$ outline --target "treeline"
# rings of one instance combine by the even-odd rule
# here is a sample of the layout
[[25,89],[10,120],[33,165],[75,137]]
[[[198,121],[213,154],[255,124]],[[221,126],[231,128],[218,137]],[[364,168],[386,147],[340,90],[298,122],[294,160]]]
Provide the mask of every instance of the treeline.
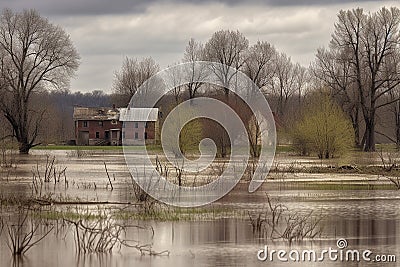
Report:
[[[100,90],[95,90],[91,92],[81,93],[83,92],[71,92],[67,90],[59,91],[49,91],[43,90],[43,91],[35,93],[30,102],[30,109],[37,111],[31,115],[33,120],[40,120],[38,127],[38,134],[36,140],[38,143],[47,144],[61,144],[66,143],[70,140],[75,138],[74,135],[73,110],[74,106],[101,107],[108,107],[112,106],[111,95],[107,94]],[[13,135],[13,130],[3,116],[0,121],[4,127],[2,130],[2,137]]]
[[[302,66],[264,39],[251,44],[244,34],[236,30],[218,30],[204,43],[193,39],[189,39],[180,62],[191,63],[198,61],[208,61],[217,62],[236,69],[247,75],[262,91],[280,123],[280,137],[285,136],[292,138],[291,133],[297,122],[305,117],[310,109],[306,108],[315,94],[328,92],[329,98],[341,108],[347,120],[351,122],[355,145],[366,151],[374,151],[376,142],[394,142],[400,147],[400,9],[393,7],[367,13],[360,8],[339,12],[330,43],[316,51],[316,57],[310,66]],[[6,9],[0,17],[0,41],[1,48],[0,81],[0,106],[2,113],[3,137],[11,136],[18,141],[20,153],[26,153],[38,142],[64,142],[73,138],[72,106],[110,106],[114,104],[124,108],[141,85],[161,69],[153,58],[126,58],[114,77],[112,93],[108,95],[98,90],[88,93],[72,93],[61,89],[67,87],[69,79],[79,65],[79,56],[67,34],[34,11],[15,13]],[[217,70],[222,86],[216,87],[201,82],[203,72],[196,72],[187,84],[174,87],[160,104],[160,108],[167,111],[183,101],[207,94],[227,102],[232,101],[232,94],[228,89],[233,81],[227,67]],[[25,47],[11,43],[13,49],[7,49],[11,44],[6,36],[13,36],[13,41],[25,44],[24,40],[31,38],[37,31],[43,39],[35,39]],[[20,30],[26,35],[17,35],[15,29],[33,26],[32,31]],[[38,42],[48,44],[45,51],[38,49]],[[223,131],[219,138],[227,144]],[[34,24],[25,24],[34,17]],[[24,49],[30,53],[24,53],[16,49]],[[34,61],[38,64],[26,64]],[[55,54],[59,57],[48,57]]]
[[[179,62],[186,63],[198,61],[214,61],[238,69],[248,76],[262,91],[269,103],[279,123],[279,140],[290,141],[293,129],[306,111],[315,94],[321,92],[328,92],[332,100],[339,105],[350,121],[354,132],[354,144],[366,151],[374,151],[376,142],[394,142],[400,146],[400,21],[400,13],[398,8],[383,8],[375,13],[366,13],[361,9],[341,11],[338,16],[331,42],[317,51],[315,61],[307,67],[301,65],[266,41],[261,40],[251,44],[244,34],[236,30],[221,30],[216,32],[204,43],[190,38]],[[114,104],[121,107],[126,106],[131,98],[145,81],[159,71],[160,67],[152,57],[142,58],[126,58],[123,62],[120,70],[116,72],[113,83],[112,94],[107,95],[99,91],[84,94],[78,93],[69,94],[49,93],[62,113],[71,115],[73,105],[99,106],[110,106]],[[214,87],[198,81],[204,73],[198,72],[199,77],[192,77],[192,82],[174,88],[164,100],[160,102],[160,108],[167,111],[183,101],[204,95],[211,96],[229,102],[226,97],[231,93],[226,89],[231,83],[228,72],[220,71],[222,87]],[[218,126],[212,124],[204,127],[214,129],[216,137],[223,144],[229,145],[223,132]]]
[[[285,127],[282,132],[290,133],[299,118],[306,115],[307,98],[318,92],[328,91],[331,99],[341,107],[351,123],[354,133],[354,145],[366,151],[374,151],[376,142],[394,142],[400,147],[400,10],[394,7],[383,8],[376,12],[366,13],[360,8],[339,12],[330,43],[316,52],[316,58],[308,68],[292,61],[290,57],[266,41],[258,41],[252,45],[240,31],[224,30],[217,31],[204,43],[190,39],[180,62],[210,61],[217,62],[242,71],[262,90],[272,109]],[[122,105],[126,105],[128,100],[135,93],[142,83],[159,70],[159,66],[152,57],[143,59],[133,58],[126,58],[115,76],[113,90],[117,102]],[[210,93],[210,86],[197,81],[202,78],[200,73],[185,85],[174,88],[171,92],[176,103],[199,96],[205,92]],[[223,87],[214,89],[228,96],[229,92],[228,88],[231,81],[227,70],[221,69],[219,73]]]

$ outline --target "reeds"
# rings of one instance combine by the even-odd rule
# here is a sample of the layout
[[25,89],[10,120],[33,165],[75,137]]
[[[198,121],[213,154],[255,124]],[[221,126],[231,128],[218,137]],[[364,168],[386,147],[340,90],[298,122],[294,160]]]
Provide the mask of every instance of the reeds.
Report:
[[248,214],[253,230],[253,234],[259,238],[268,238],[272,240],[282,239],[286,241],[290,244],[294,241],[300,241],[304,239],[313,239],[316,237],[321,235],[322,231],[321,222],[323,218],[322,216],[314,216],[312,211],[306,214],[302,214],[289,210],[288,207],[280,203],[273,203],[267,194],[267,210],[266,210],[254,215]]
[[58,184],[63,178],[65,187],[66,189],[68,186],[68,182],[66,172],[67,167],[58,166],[55,156],[46,155],[46,160],[43,166],[38,161],[32,169],[32,194],[41,197],[42,195],[43,187],[45,183],[49,183],[54,180],[54,185]]

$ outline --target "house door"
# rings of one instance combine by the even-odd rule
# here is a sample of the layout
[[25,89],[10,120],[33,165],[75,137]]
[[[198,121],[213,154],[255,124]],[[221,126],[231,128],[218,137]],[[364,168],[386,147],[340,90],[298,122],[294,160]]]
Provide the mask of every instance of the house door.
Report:
[[89,145],[89,132],[87,131],[80,131],[78,137],[78,145]]
[[105,131],[104,134],[104,139],[108,141],[110,140],[110,132],[109,131]]

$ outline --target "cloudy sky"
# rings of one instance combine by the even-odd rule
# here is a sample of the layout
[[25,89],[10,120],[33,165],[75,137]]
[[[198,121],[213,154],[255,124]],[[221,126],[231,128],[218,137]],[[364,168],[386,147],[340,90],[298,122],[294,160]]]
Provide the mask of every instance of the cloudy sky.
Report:
[[328,44],[338,10],[361,7],[369,11],[375,11],[384,6],[398,6],[398,1],[360,1],[338,0],[255,0],[245,1],[213,0],[190,1],[178,0],[171,1],[163,0],[89,0],[85,1],[77,0],[64,1],[58,0],[0,0],[0,8],[10,8],[17,11],[27,8],[34,8],[54,23],[64,28],[70,36],[81,56],[81,65],[75,77],[71,82],[71,91],[88,91],[99,89],[110,93],[115,70],[119,69],[124,57],[143,57],[152,56],[162,68],[180,61],[189,38],[204,42],[216,31],[222,29],[239,30],[248,38],[251,44],[259,40],[268,41],[280,51],[287,53],[295,61],[307,66],[313,60],[316,49]]

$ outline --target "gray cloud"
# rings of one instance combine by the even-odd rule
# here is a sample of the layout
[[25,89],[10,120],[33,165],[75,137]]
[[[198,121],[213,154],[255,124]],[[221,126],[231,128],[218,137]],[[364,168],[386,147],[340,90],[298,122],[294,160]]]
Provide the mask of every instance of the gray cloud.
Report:
[[39,0],[35,1],[29,0],[16,0],[12,1],[0,0],[0,7],[4,8],[7,7],[15,10],[30,9],[32,8],[37,10],[46,15],[96,15],[129,13],[133,12],[138,13],[146,11],[147,6],[154,2],[154,0],[143,0],[139,1],[121,0],[117,1],[103,0],[87,0],[83,1],[77,0],[66,1],[58,0]]
[[328,44],[339,9],[350,9],[360,6],[373,12],[382,6],[397,6],[399,1],[361,1],[353,2],[341,0],[332,1],[302,0],[269,0],[266,4],[256,0],[243,3],[236,1],[203,1],[194,3],[177,0],[172,2],[159,0],[144,1],[124,1],[94,0],[82,1],[72,0],[68,2],[46,0],[34,1],[26,0],[0,1],[0,7],[21,8],[35,8],[42,14],[48,17],[50,21],[63,27],[70,36],[81,56],[82,63],[75,78],[71,83],[71,90],[87,91],[96,89],[111,90],[114,72],[120,68],[123,58],[127,56],[140,58],[151,56],[159,63],[162,68],[180,61],[187,43],[191,37],[205,43],[215,31],[222,29],[238,29],[248,38],[251,45],[259,40],[268,41],[280,51],[287,53],[295,61],[307,66],[314,58],[315,51],[320,47]]
[[360,3],[372,1],[374,0],[287,0],[249,0],[245,1],[239,0],[174,0],[170,1],[166,0],[120,0],[116,1],[104,0],[87,0],[83,1],[79,0],[72,0],[68,1],[58,0],[15,0],[11,1],[5,0],[0,0],[0,8],[10,8],[16,10],[28,9],[33,8],[48,16],[55,15],[64,15],[68,16],[73,15],[95,15],[118,14],[141,13],[146,11],[149,6],[160,4],[168,4],[172,5],[179,4],[194,4],[200,6],[215,3],[223,4],[227,6],[239,6],[258,5],[275,7],[284,6],[320,6],[338,4]]

